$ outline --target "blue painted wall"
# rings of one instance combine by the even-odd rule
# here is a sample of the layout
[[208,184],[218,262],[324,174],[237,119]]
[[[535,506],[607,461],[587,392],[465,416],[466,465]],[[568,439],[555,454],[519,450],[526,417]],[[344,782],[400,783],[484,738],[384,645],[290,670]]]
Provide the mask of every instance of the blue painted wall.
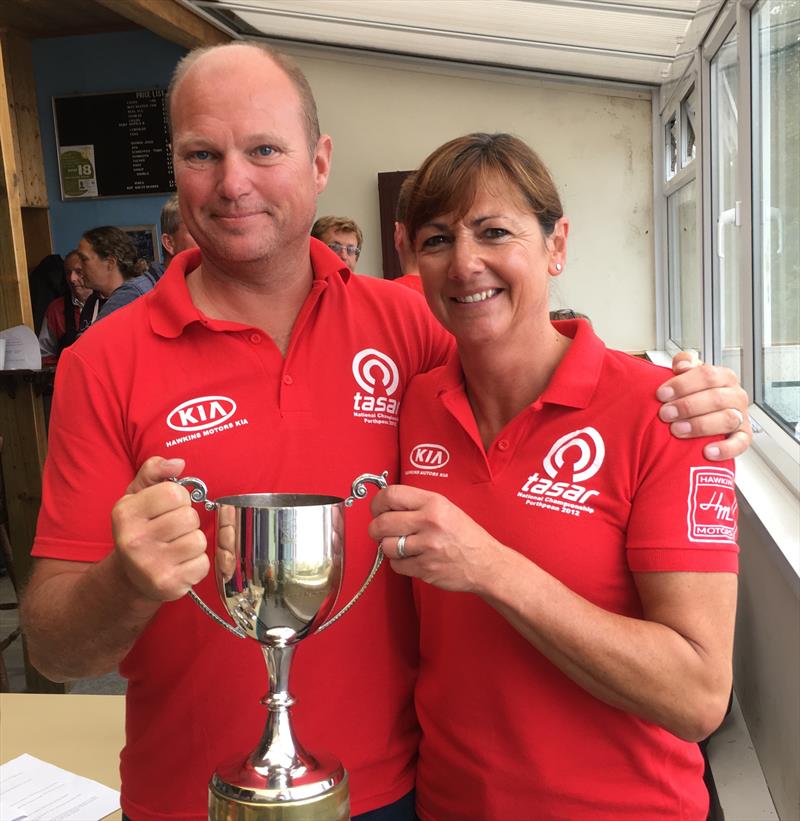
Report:
[[57,155],[51,97],[82,93],[119,91],[163,87],[167,86],[176,62],[186,53],[185,49],[145,31],[128,32],[32,40],[33,58],[54,251],[63,255],[76,246],[81,235],[88,229],[101,225],[120,225],[157,224],[161,208],[167,196],[143,196],[62,202],[59,183]]

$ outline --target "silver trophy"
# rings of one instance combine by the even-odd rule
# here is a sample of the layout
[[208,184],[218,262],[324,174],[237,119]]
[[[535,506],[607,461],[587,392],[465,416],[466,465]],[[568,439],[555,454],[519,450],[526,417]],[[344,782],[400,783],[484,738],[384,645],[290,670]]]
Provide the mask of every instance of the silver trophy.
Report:
[[209,783],[209,818],[213,821],[254,821],[258,819],[289,821],[330,821],[349,818],[348,774],[341,763],[331,756],[308,753],[294,738],[289,711],[294,700],[288,691],[289,670],[295,647],[300,640],[329,627],[353,606],[377,573],[384,556],[378,546],[374,564],[363,585],[346,605],[331,617],[341,585],[344,563],[344,509],[367,495],[366,483],[387,487],[386,475],[361,474],[353,483],[349,498],[306,494],[250,494],[208,499],[206,486],[199,478],[187,477],[175,481],[189,489],[192,500],[216,512],[216,551],[214,567],[219,592],[233,625],[218,616],[192,591],[188,594],[215,621],[240,638],[250,637],[260,643],[267,665],[269,688],[262,702],[269,711],[265,729],[257,748],[245,759],[219,767]]

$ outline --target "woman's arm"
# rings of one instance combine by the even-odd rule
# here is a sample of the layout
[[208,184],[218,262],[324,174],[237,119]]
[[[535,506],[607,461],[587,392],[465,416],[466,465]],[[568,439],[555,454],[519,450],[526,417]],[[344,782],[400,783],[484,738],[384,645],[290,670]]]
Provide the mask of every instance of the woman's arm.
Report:
[[[375,496],[370,535],[381,540],[395,572],[417,578],[447,590],[476,593],[499,612],[527,640],[575,682],[600,700],[653,722],[686,740],[697,741],[707,736],[723,719],[731,688],[731,661],[737,582],[733,573],[639,573],[634,576],[644,609],[642,620],[612,613],[587,601],[522,555],[499,542],[443,496],[411,487],[393,486]],[[406,559],[397,559],[397,535],[408,534],[405,544]]]

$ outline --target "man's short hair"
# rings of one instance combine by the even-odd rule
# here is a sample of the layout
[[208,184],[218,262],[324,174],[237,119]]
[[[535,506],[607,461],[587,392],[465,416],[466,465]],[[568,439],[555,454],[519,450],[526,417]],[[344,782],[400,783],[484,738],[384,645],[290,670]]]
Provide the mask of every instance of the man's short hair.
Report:
[[162,208],[160,215],[160,221],[161,233],[173,236],[177,233],[182,223],[182,220],[179,208],[178,194],[174,193],[167,201]]
[[190,68],[205,54],[216,50],[235,47],[251,48],[261,52],[281,69],[289,79],[298,93],[300,99],[308,145],[310,154],[314,155],[320,136],[320,130],[316,103],[310,86],[303,72],[293,59],[260,42],[234,42],[224,44],[193,49],[177,63],[168,88],[166,100],[169,130],[172,135],[172,103],[176,89]]
[[323,216],[316,220],[311,229],[311,236],[321,240],[328,231],[348,232],[356,234],[358,247],[361,248],[363,244],[363,235],[361,230],[357,224],[351,218],[332,216]]
[[414,184],[415,172],[410,172],[402,182],[398,192],[398,196],[395,209],[395,221],[401,223],[405,223],[411,192]]

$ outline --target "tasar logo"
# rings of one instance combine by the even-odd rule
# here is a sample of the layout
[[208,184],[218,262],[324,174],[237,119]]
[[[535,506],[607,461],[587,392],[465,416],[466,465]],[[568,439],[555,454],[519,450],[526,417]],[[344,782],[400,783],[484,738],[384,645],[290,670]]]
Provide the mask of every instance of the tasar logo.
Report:
[[536,472],[528,476],[517,496],[525,501],[526,505],[547,509],[578,517],[583,513],[592,514],[595,509],[586,502],[600,496],[599,491],[587,488],[583,483],[595,476],[602,466],[605,456],[604,442],[599,432],[593,427],[586,427],[571,432],[559,438],[552,446],[542,461],[545,477]]
[[353,409],[354,416],[362,419],[365,423],[374,424],[397,425],[399,413],[399,399],[394,397],[399,385],[399,371],[394,361],[387,355],[373,348],[362,349],[355,355],[352,364],[352,373],[359,388],[354,395]]
[[237,404],[232,398],[217,395],[197,397],[183,402],[168,413],[165,424],[182,435],[164,442],[166,447],[171,447],[249,424],[246,418],[233,418],[237,411]]

